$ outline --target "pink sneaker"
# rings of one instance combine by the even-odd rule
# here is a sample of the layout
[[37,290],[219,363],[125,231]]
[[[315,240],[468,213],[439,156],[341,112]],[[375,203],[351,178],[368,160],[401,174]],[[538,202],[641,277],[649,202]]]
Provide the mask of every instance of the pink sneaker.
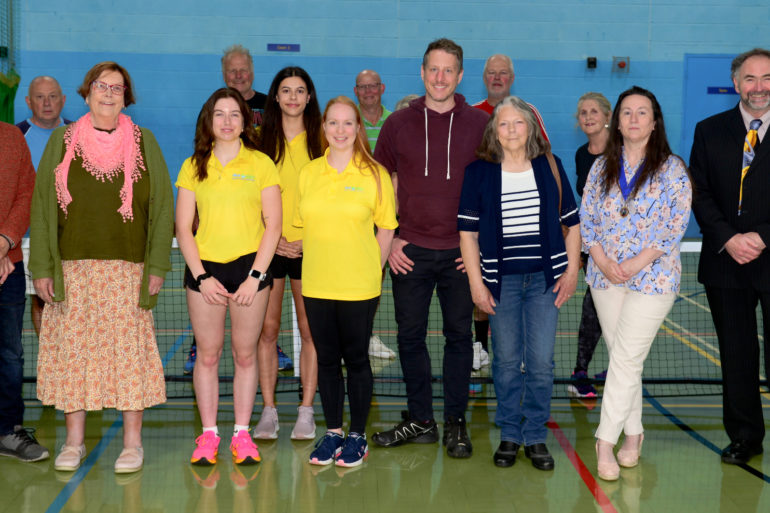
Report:
[[230,447],[234,462],[239,465],[254,464],[261,461],[257,446],[252,440],[251,436],[247,430],[241,430],[236,436],[232,437]]
[[216,464],[216,457],[218,453],[219,444],[221,439],[212,431],[206,431],[195,440],[197,447],[194,451],[190,461],[195,465],[207,466]]

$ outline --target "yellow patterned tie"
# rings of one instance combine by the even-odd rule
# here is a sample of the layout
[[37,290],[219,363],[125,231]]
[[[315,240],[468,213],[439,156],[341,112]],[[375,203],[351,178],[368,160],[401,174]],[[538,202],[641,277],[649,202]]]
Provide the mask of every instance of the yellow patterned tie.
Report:
[[741,173],[741,177],[739,195],[738,215],[741,215],[743,188],[744,179],[753,160],[755,154],[754,150],[756,145],[758,136],[757,132],[762,123],[761,119],[755,119],[750,122],[749,129],[746,135],[743,148],[743,163]]

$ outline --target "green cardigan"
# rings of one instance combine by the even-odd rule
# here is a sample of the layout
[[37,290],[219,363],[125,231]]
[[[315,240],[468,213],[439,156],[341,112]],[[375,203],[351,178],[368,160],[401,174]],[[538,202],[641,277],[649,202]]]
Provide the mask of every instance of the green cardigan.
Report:
[[[63,154],[63,137],[66,127],[60,127],[52,133],[39,164],[32,202],[31,216],[29,269],[34,279],[53,277],[55,301],[65,301],[65,293],[61,260],[58,243],[58,208],[54,171],[61,161]],[[158,296],[149,296],[149,274],[163,278],[171,268],[170,254],[173,231],[173,193],[167,167],[159,146],[154,136],[149,130],[141,128],[147,169],[150,183],[149,216],[147,242],[145,250],[144,267],[139,302],[140,308],[151,309],[156,305]]]

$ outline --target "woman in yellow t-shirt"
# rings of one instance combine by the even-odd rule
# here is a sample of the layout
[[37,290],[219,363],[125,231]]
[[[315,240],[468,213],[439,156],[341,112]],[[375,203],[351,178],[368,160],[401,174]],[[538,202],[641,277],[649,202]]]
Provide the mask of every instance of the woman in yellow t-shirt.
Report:
[[[303,227],[303,299],[318,357],[318,383],[327,429],[310,456],[310,464],[325,465],[334,462],[339,466],[348,467],[360,465],[368,454],[365,430],[373,387],[373,378],[368,356],[369,338],[381,290],[381,272],[389,254],[394,231],[397,226],[393,185],[387,171],[371,157],[358,109],[348,97],[340,96],[328,102],[324,115],[324,131],[329,147],[324,156],[314,160],[301,170],[298,186],[299,200],[293,224]],[[340,368],[344,358],[347,371],[350,423],[348,437],[344,437],[342,429],[345,382]]]
[[[249,122],[251,111],[236,89],[222,88],[213,93],[203,106],[198,118],[193,155],[183,163],[177,182],[176,236],[187,266],[184,280],[190,317],[198,353],[193,380],[203,430],[191,459],[192,464],[211,465],[215,464],[220,439],[216,423],[219,391],[218,376],[219,361],[224,345],[226,315],[229,309],[231,323],[231,342],[235,369],[233,384],[235,426],[230,446],[235,464],[246,464],[261,461],[248,429],[257,389],[257,341],[265,315],[271,282],[268,269],[280,236],[282,217],[278,172],[271,159],[257,150],[253,126]],[[200,221],[197,232],[192,234],[196,208]]]
[[277,346],[281,323],[282,307],[286,276],[290,279],[301,343],[301,351],[299,357],[303,395],[296,422],[291,434],[291,439],[315,439],[315,427],[313,402],[317,385],[317,366],[315,350],[301,297],[302,230],[291,225],[296,197],[297,180],[302,166],[323,154],[320,110],[313,82],[304,69],[291,66],[279,71],[272,82],[265,107],[264,121],[258,131],[260,150],[269,156],[278,168],[281,184],[281,197],[284,215],[281,238],[269,268],[274,282],[258,347],[259,380],[263,399],[263,412],[253,434],[256,439],[277,439],[279,426],[275,400],[275,390],[279,369],[288,370],[292,368],[291,362]]

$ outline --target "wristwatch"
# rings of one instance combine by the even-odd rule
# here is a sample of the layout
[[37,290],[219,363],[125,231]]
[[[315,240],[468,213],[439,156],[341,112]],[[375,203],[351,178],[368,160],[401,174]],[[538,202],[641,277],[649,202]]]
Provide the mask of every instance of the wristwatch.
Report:
[[252,277],[256,279],[261,282],[265,281],[267,277],[267,274],[255,269],[251,269],[249,273],[248,274],[249,277]]
[[213,276],[208,272],[204,272],[195,278],[195,280],[197,287],[200,287],[202,281]]

